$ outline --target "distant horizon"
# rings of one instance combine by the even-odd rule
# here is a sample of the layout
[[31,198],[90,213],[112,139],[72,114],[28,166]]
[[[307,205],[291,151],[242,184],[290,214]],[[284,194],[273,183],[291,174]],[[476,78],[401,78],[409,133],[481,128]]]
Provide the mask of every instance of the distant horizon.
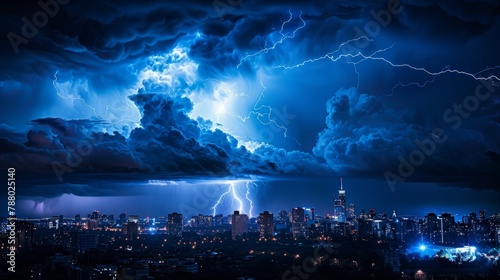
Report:
[[[162,186],[145,182],[140,184],[136,181],[101,184],[97,185],[74,186],[73,188],[85,187],[87,196],[80,196],[73,194],[65,194],[53,197],[17,197],[17,212],[19,217],[41,218],[57,215],[72,216],[77,214],[86,215],[95,210],[116,216],[123,212],[149,216],[164,216],[171,212],[187,213],[191,216],[201,214],[212,215],[214,206],[221,195],[230,189],[232,183],[235,187],[235,192],[242,198],[244,212],[249,212],[250,204],[245,195],[248,183],[252,194],[248,197],[252,202],[252,218],[264,211],[275,213],[282,210],[290,211],[295,207],[307,207],[314,208],[316,213],[322,216],[333,215],[333,198],[339,194],[340,182],[335,185],[336,178],[304,178],[300,180],[266,180],[262,178],[258,180],[243,179],[223,180],[200,179],[182,180]],[[355,203],[357,216],[362,208],[368,213],[370,209],[375,209],[376,213],[386,213],[389,217],[395,209],[397,215],[424,216],[431,211],[437,214],[444,212],[460,217],[481,210],[486,210],[488,215],[500,212],[497,201],[500,201],[500,192],[484,190],[479,192],[464,188],[445,187],[428,183],[404,183],[393,192],[382,181],[344,177],[344,188],[346,192],[347,204]],[[216,213],[227,215],[238,209],[239,203],[230,193],[222,200]],[[7,216],[4,208],[0,214]],[[195,197],[198,201],[194,202]]]

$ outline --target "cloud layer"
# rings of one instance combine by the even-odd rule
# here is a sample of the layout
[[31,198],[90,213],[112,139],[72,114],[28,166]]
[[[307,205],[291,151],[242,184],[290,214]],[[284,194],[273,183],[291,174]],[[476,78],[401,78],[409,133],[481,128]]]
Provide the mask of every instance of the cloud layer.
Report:
[[[218,176],[257,174],[274,175],[288,174],[369,176],[383,180],[386,171],[399,175],[400,157],[408,159],[425,139],[432,139],[436,128],[442,129],[447,136],[405,180],[441,182],[478,188],[499,189],[498,180],[500,146],[498,80],[489,96],[465,117],[456,112],[455,104],[463,104],[481,83],[467,75],[452,73],[434,76],[418,69],[424,68],[434,73],[448,69],[456,69],[482,77],[499,74],[500,56],[497,49],[500,26],[500,3],[496,1],[400,1],[401,12],[390,16],[377,33],[371,28],[387,8],[388,1],[242,1],[240,5],[214,7],[210,1],[101,1],[60,1],[45,23],[26,37],[27,24],[43,7],[31,1],[1,4],[0,23],[3,38],[0,43],[0,102],[0,165],[34,173],[45,172],[60,174],[92,173],[158,173],[174,175],[214,174]],[[359,36],[361,32],[372,40],[361,46],[354,43],[334,54],[377,54],[377,60],[332,59],[324,54],[335,52],[342,43]],[[220,110],[206,107],[212,103],[222,105],[225,116],[199,117],[194,113]],[[293,120],[283,119],[279,113],[282,107],[295,116]],[[274,129],[274,139],[263,138],[265,129]],[[236,96],[247,104],[225,102]],[[12,34],[26,38],[13,44]],[[452,122],[443,115],[449,110],[455,118]],[[258,143],[252,148],[241,139]]]

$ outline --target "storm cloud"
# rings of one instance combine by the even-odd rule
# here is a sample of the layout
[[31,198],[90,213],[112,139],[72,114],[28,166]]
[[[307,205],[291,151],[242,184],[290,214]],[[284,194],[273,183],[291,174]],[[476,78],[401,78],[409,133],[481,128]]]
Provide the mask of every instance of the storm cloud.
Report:
[[[416,142],[431,138],[436,127],[442,129],[447,137],[406,180],[433,182],[499,190],[498,179],[500,145],[498,83],[500,59],[498,47],[500,3],[496,1],[328,1],[243,1],[238,5],[214,6],[212,1],[193,0],[180,2],[168,1],[51,1],[53,14],[27,38],[27,20],[33,25],[35,14],[46,9],[33,0],[2,3],[0,18],[2,37],[0,41],[0,109],[2,116],[0,127],[0,166],[16,168],[39,176],[43,173],[88,174],[142,174],[244,176],[249,174],[327,176],[337,174],[383,179],[386,171],[398,174],[399,157],[407,157],[420,146]],[[443,115],[449,110],[456,116],[454,104],[462,104],[488,76],[492,94],[461,120],[459,128]],[[342,43],[366,35],[369,41],[351,43],[341,48]],[[387,15],[388,5],[397,5],[399,12]],[[293,119],[283,118],[289,112]]]

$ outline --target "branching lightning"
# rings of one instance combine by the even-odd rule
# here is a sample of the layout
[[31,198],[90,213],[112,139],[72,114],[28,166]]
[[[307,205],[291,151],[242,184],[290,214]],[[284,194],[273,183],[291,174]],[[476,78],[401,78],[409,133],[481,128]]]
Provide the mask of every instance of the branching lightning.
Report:
[[229,112],[226,110],[218,113],[225,113],[233,118],[238,120],[244,123],[249,120],[252,116],[256,116],[256,118],[261,124],[265,126],[270,125],[274,125],[279,129],[283,131],[284,138],[288,138],[287,131],[289,130],[285,126],[278,124],[274,118],[272,118],[273,111],[272,107],[267,105],[259,104],[264,96],[267,89],[261,79],[260,84],[263,88],[260,94],[258,99],[253,106],[253,110],[249,112],[246,116],[242,116]]
[[[253,208],[253,202],[250,196],[250,188],[251,184],[255,184],[250,181],[232,181],[228,183],[227,188],[223,193],[218,196],[218,198],[213,207],[211,207],[214,217],[217,213],[217,209],[220,208],[226,199],[230,199],[231,201],[232,210],[237,210],[241,213],[247,214],[251,219]],[[245,182],[245,186],[241,188],[238,185],[238,183],[242,183]],[[245,189],[245,194],[244,197],[241,193],[243,188]]]
[[[248,181],[246,183],[246,192],[245,196],[246,198],[249,202],[249,217],[252,217],[253,203],[253,201],[251,200],[249,196],[250,196],[250,188],[249,184],[252,182]],[[252,184],[254,184],[253,182]]]
[[[252,109],[247,115],[240,115],[226,111],[226,109],[217,111],[217,122],[219,119],[219,114],[223,113],[242,123],[246,122],[254,116],[263,126],[274,126],[283,132],[283,136],[285,139],[290,138],[300,145],[300,143],[293,137],[288,136],[288,128],[285,126],[278,123],[275,118],[272,117],[273,113],[273,108],[270,106],[262,104],[262,100],[264,97],[267,89],[261,78],[260,83],[262,90]],[[301,11],[298,17],[300,19],[301,25],[290,32],[285,32],[285,28],[294,18],[293,14],[290,10],[288,19],[282,22],[280,30],[278,32],[280,36],[278,40],[269,47],[265,47],[255,53],[247,54],[240,59],[239,64],[235,67],[239,68],[243,63],[245,61],[264,53],[267,53],[277,48],[281,44],[290,39],[295,38],[297,32],[306,26],[306,22],[302,18],[302,13]]]
[[[349,64],[352,64],[355,72],[358,76],[358,88],[359,86],[359,73],[356,68],[358,64],[367,61],[379,61],[395,68],[404,68],[431,76],[428,80],[421,82],[398,83],[392,89],[392,93],[398,87],[404,87],[413,86],[424,87],[429,84],[435,82],[436,77],[446,74],[455,74],[467,76],[478,81],[488,81],[497,86],[500,81],[500,76],[493,74],[482,75],[483,73],[500,68],[499,66],[488,67],[476,73],[469,72],[447,66],[441,70],[437,71],[430,70],[424,67],[412,65],[408,63],[396,63],[382,56],[381,54],[393,48],[394,44],[390,46],[376,50],[369,55],[350,45],[353,43],[359,43],[363,42],[370,43],[375,40],[366,36],[360,36],[343,42],[333,51],[331,51],[317,57],[309,58],[292,65],[288,64],[273,66],[273,68],[289,70],[295,68],[299,68],[308,64],[324,60],[328,60],[335,62],[342,60]],[[300,15],[299,17],[302,22],[302,25],[293,30],[290,35],[284,34],[283,31],[284,27],[292,20],[293,16],[289,11],[290,16],[288,20],[284,21],[280,29],[281,39],[270,47],[261,50],[253,54],[247,55],[240,60],[239,67],[244,61],[259,55],[276,49],[287,40],[295,37],[300,29],[302,29],[307,25]]]
[[[69,95],[65,96],[61,93],[57,87],[57,83],[58,79],[57,75],[59,71],[56,71],[54,74],[53,86],[55,90],[57,95],[61,98],[66,100],[77,101],[81,102],[84,106],[90,109],[93,113],[94,117],[101,120],[106,119],[110,111],[126,112],[130,110],[135,109],[129,104],[122,108],[116,108],[110,105],[105,105],[105,112],[103,115],[99,116],[97,112],[97,108],[92,106],[84,99],[80,97],[72,96]],[[128,119],[120,119],[114,122],[110,122],[110,124],[114,124],[123,122],[132,123],[137,126],[139,125],[136,120]]]
[[290,23],[293,18],[293,14],[290,10],[289,13],[290,16],[287,20],[282,23],[279,33],[282,37],[270,47],[268,47],[264,48],[257,52],[252,54],[248,54],[242,58],[241,57],[240,62],[237,66],[237,68],[239,68],[245,60],[260,55],[258,54],[266,53],[270,51],[275,49],[278,45],[283,43],[286,40],[291,39],[295,37],[298,31],[306,26],[306,22],[302,19],[302,11],[299,15],[299,19],[301,20],[302,24],[302,25],[297,28],[293,31],[292,31],[290,35],[286,34],[284,34],[284,29],[287,24]]

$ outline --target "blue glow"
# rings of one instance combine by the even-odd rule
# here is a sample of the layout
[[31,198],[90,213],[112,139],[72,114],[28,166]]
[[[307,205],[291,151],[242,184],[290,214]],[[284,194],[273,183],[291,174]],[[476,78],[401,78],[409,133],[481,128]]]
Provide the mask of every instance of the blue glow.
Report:
[[[236,210],[243,214],[247,214],[249,218],[253,217],[252,210],[253,212],[254,203],[251,197],[251,189],[250,184],[256,185],[255,183],[248,180],[233,180],[226,183],[228,189],[218,196],[218,198],[214,204],[211,208],[214,216],[220,213],[220,207],[226,199],[229,196],[230,204],[226,209],[224,212],[231,213]],[[245,193],[241,194],[244,189]]]
[[422,245],[418,248],[421,248],[419,249],[423,251],[427,248],[426,247],[425,245]]

